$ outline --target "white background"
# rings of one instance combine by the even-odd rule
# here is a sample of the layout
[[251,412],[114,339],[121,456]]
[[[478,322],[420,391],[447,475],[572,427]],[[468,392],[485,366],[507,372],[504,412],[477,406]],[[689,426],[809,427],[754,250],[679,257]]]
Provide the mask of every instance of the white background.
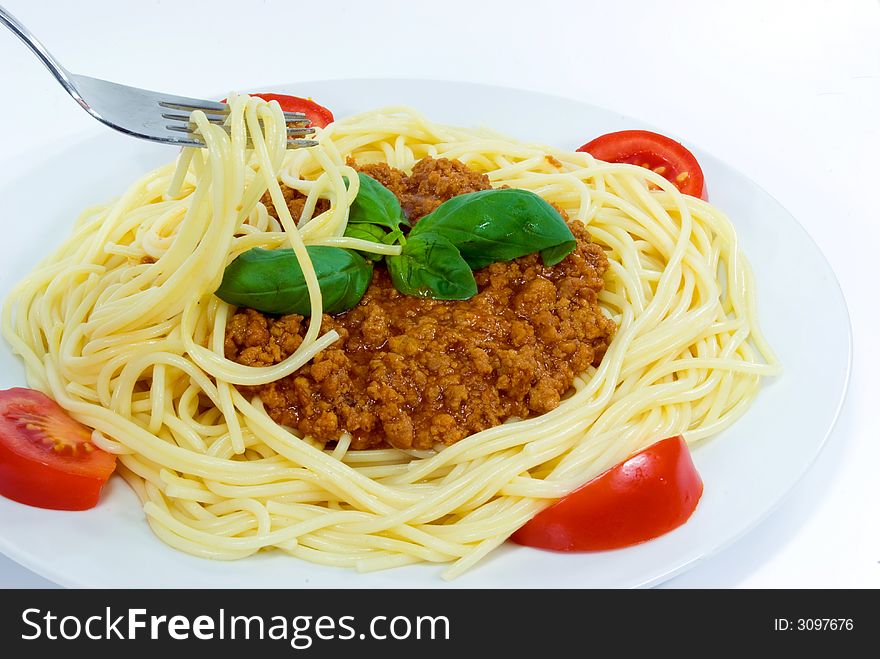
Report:
[[[567,96],[635,116],[714,154],[759,183],[793,213],[816,240],[837,273],[850,307],[854,337],[854,362],[849,394],[839,422],[819,460],[777,511],[740,541],[665,584],[672,587],[880,587],[880,437],[876,414],[869,419],[869,405],[879,406],[878,363],[880,211],[875,201],[880,171],[880,3],[869,0],[828,1],[636,2],[444,0],[440,3],[399,0],[304,2],[115,0],[47,1],[3,0],[3,4],[47,44],[52,53],[72,71],[157,90],[205,98],[230,89],[271,88],[274,83],[335,78],[413,77],[490,83]],[[0,32],[0,180],[7,180],[103,130],[68,98],[38,61],[10,33]],[[46,587],[50,583],[0,555],[0,587]],[[822,378],[823,345],[815,345],[815,377]],[[587,141],[593,135],[586,125],[573,144]],[[4,223],[22,222],[28,218],[1,217]],[[822,300],[816,300],[815,313],[822,314]]]

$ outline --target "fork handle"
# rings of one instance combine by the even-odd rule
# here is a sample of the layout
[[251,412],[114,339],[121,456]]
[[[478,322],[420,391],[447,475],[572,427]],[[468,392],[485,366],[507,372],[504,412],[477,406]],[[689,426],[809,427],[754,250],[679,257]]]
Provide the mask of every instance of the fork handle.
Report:
[[0,5],[0,22],[7,27],[27,45],[71,95],[77,98],[78,96],[69,79],[70,73],[54,58],[40,41],[4,7]]

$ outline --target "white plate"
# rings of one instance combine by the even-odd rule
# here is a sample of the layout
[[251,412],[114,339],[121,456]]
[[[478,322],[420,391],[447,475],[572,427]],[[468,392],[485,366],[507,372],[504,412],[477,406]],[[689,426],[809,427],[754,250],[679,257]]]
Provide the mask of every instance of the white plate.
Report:
[[[730,215],[757,276],[760,320],[785,369],[784,375],[768,382],[747,414],[730,429],[696,449],[694,458],[706,486],[698,509],[686,525],[652,542],[622,550],[584,554],[559,554],[506,545],[450,585],[454,587],[633,587],[659,583],[728,545],[769,514],[813,462],[832,427],[844,398],[851,360],[850,324],[843,296],[831,268],[805,231],[774,199],[740,173],[695,148],[706,175],[712,201]],[[369,574],[317,566],[274,552],[231,563],[202,560],[170,549],[151,534],[137,500],[121,479],[113,478],[98,508],[80,513],[39,510],[0,498],[0,550],[26,567],[63,585],[99,587],[441,587],[440,567],[422,565]],[[72,221],[82,208],[120,194],[138,176],[173,157],[171,149],[109,133],[73,147],[29,172],[2,173],[0,196],[4,201],[7,233],[0,245],[0,295],[5,297],[10,287],[69,232]],[[358,80],[303,83],[271,90],[315,97],[340,116],[391,104],[415,105],[437,121],[468,126],[486,125],[520,138],[573,149],[597,134],[628,128],[651,128],[636,120],[572,100],[512,89],[450,82],[395,80]],[[5,344],[0,350],[0,388],[24,385],[23,368]]]

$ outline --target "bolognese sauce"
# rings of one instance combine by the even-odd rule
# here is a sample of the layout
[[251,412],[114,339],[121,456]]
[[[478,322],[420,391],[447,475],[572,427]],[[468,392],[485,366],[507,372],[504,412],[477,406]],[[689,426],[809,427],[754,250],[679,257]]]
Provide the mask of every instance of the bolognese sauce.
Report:
[[[245,389],[259,395],[270,418],[320,442],[337,441],[344,432],[351,433],[353,450],[391,446],[404,449],[429,449],[438,444],[450,444],[512,418],[526,419],[555,409],[571,389],[576,376],[601,361],[617,326],[597,306],[608,263],[602,248],[591,242],[585,226],[579,221],[568,222],[578,247],[558,265],[546,267],[537,253],[475,271],[478,293],[469,300],[443,301],[406,296],[396,290],[382,264],[376,266],[370,286],[359,304],[345,313],[322,316],[322,332],[336,330],[341,338],[293,374],[274,382]],[[488,178],[455,160],[425,158],[416,164],[411,175],[383,164],[357,167],[389,188],[398,197],[413,223],[454,195],[490,188]],[[231,318],[226,331],[225,356],[245,365],[264,366],[281,362],[301,345],[309,320],[294,314],[276,317],[243,308]],[[294,194],[285,193],[291,206],[302,203]]]

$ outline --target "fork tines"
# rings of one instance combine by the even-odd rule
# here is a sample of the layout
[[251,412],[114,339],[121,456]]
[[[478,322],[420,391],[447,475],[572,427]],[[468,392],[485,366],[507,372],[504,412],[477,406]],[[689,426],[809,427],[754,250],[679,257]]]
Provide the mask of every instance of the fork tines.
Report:
[[[159,105],[164,108],[181,111],[190,112],[197,110],[201,110],[207,115],[217,115],[224,117],[229,114],[229,105],[224,103],[217,103],[208,101],[198,104],[191,104],[178,102],[160,101]],[[289,123],[310,123],[303,112],[284,112],[285,120]]]
[[[197,128],[196,124],[190,122],[190,118],[185,115],[162,114],[162,117],[174,121],[183,121],[185,125],[178,125],[170,124],[166,127],[170,130],[175,130],[181,132],[195,132]],[[302,136],[314,133],[316,129],[309,127],[296,127],[288,126],[287,131],[288,136]],[[222,126],[229,133],[229,127],[224,125],[223,119],[208,118],[209,123]]]
[[[229,106],[224,103],[218,103],[207,101],[196,104],[178,102],[160,101],[159,105],[164,108],[179,111],[175,113],[161,113],[164,119],[181,123],[177,124],[170,123],[166,125],[167,130],[182,133],[199,142],[203,142],[198,134],[196,125],[190,121],[190,114],[181,114],[181,112],[189,113],[196,110],[200,110],[204,112],[209,122],[222,127],[229,133],[229,127],[224,125],[229,112]],[[314,128],[309,127],[309,122],[304,113],[294,112],[284,112],[285,119],[288,124],[287,133],[288,138],[287,145],[290,148],[308,147],[317,145],[316,140],[296,139],[315,132]],[[248,145],[252,146],[252,142],[248,139]]]
[[[300,139],[291,139],[299,136],[314,133],[314,129],[303,127],[298,128],[288,127],[287,132],[288,137],[287,146],[293,148],[314,146],[318,144],[316,140]],[[192,138],[201,142],[202,141],[195,124],[190,123],[185,125],[177,125],[169,124],[165,127],[171,131],[183,133]],[[230,127],[222,126],[228,134]],[[252,147],[252,143],[249,138],[248,145]]]

